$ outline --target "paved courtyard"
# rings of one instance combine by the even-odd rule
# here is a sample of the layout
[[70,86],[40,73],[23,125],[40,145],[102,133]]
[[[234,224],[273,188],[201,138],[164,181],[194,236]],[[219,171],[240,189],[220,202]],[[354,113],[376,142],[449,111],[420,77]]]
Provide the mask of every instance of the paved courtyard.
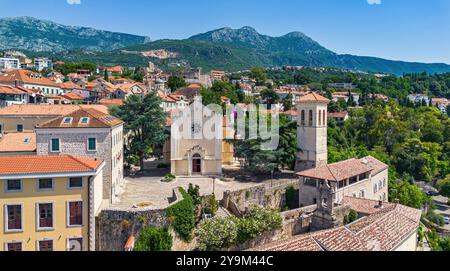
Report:
[[[159,177],[143,177],[135,178],[127,177],[123,191],[119,197],[119,201],[111,207],[120,208],[130,208],[136,205],[142,205],[162,208],[169,205],[168,198],[172,197],[174,189],[178,187],[188,188],[189,184],[199,185],[201,195],[213,194],[213,188],[218,201],[223,198],[223,193],[228,190],[233,191],[242,189],[263,184],[271,185],[271,180],[260,182],[248,182],[232,181],[226,182],[218,180],[214,181],[210,178],[178,178],[175,181],[168,183],[161,182],[162,177],[158,176]],[[278,179],[276,183],[281,182]]]

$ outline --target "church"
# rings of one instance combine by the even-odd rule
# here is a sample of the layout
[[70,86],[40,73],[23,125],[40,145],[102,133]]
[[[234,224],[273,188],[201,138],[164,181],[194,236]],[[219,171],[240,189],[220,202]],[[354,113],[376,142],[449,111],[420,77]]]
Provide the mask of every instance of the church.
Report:
[[[350,197],[368,199],[380,201],[388,201],[388,166],[375,158],[370,156],[359,159],[351,159],[328,165],[327,133],[328,121],[328,106],[330,100],[315,93],[310,93],[298,99],[297,108],[297,140],[298,150],[295,171],[300,183],[299,197],[301,206],[307,206],[317,204],[320,199],[320,190],[323,185],[332,188],[335,203],[339,204],[345,197]],[[215,177],[222,175],[222,167],[234,163],[233,146],[223,139],[227,133],[233,133],[227,125],[226,120],[221,113],[216,113],[211,109],[202,105],[201,98],[197,97],[190,106],[172,116],[171,139],[169,144],[171,173],[181,177],[194,177],[198,176]]]
[[196,97],[192,103],[182,111],[177,112],[172,115],[171,135],[170,146],[170,157],[171,173],[176,176],[185,177],[218,177],[222,175],[222,167],[225,165],[230,165],[234,163],[234,154],[233,145],[225,141],[227,133],[231,133],[230,128],[226,127],[227,120],[221,113],[217,113],[202,104],[201,97]]

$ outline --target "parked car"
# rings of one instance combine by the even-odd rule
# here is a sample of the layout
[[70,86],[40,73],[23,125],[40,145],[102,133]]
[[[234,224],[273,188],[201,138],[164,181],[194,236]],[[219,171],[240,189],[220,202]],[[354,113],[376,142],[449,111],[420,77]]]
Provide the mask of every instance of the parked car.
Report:
[[449,225],[450,224],[450,220],[449,217],[444,217],[444,220],[445,224]]

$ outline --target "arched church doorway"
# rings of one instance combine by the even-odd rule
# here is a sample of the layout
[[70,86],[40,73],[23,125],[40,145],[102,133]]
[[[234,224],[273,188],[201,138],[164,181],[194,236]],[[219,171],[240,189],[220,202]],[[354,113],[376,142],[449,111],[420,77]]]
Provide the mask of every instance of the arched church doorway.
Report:
[[192,170],[193,174],[201,174],[202,172],[201,163],[201,159],[202,161],[201,155],[197,154],[196,153],[193,157],[192,162]]

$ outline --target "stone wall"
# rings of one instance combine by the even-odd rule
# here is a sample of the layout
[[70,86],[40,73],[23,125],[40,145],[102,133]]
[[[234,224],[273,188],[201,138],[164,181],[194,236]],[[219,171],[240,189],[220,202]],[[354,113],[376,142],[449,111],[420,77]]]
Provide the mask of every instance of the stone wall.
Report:
[[299,187],[299,181],[293,181],[272,187],[265,185],[261,185],[239,190],[235,191],[228,191],[224,192],[224,196],[221,203],[224,207],[228,209],[234,214],[238,216],[242,213],[245,213],[248,208],[253,205],[259,205],[265,207],[277,209],[282,210],[286,205],[286,189],[289,187],[294,187],[297,191]]
[[257,237],[238,246],[227,249],[229,251],[241,251],[264,245],[276,241],[289,239],[297,235],[304,233],[309,232],[311,228],[313,214],[316,209],[316,206],[310,206],[301,208],[281,213],[281,215],[283,218],[283,223],[281,229],[276,230],[264,233]]
[[[96,223],[97,230],[96,251],[123,251],[125,243],[130,236],[134,236],[137,240],[142,229],[149,226],[158,227],[168,226],[169,222],[166,216],[166,209],[157,209],[149,207],[150,208],[130,209],[107,208],[103,210],[97,218]],[[177,203],[183,199],[181,194],[176,188],[169,207]],[[174,239],[174,247],[178,246],[179,244],[178,240],[173,233]]]

